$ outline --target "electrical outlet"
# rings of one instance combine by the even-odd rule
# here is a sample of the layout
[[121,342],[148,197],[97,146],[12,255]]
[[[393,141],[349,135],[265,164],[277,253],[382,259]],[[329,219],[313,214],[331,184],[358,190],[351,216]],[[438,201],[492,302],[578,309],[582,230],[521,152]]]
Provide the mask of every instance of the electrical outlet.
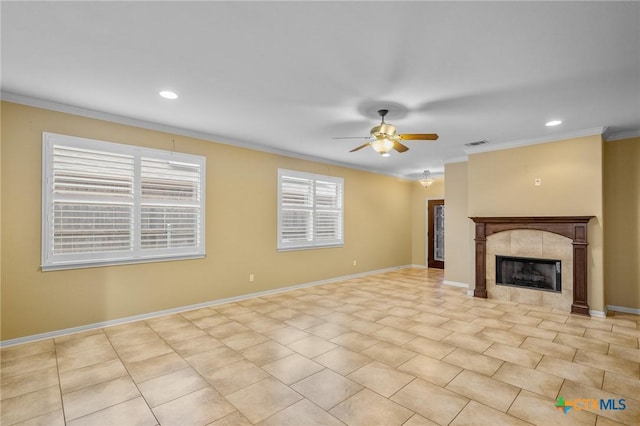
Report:
[[254,282],[255,279],[254,274],[249,274],[249,280],[250,282]]
[[357,261],[355,260],[353,260],[353,266],[357,266]]
[[541,178],[535,178],[534,183],[535,186],[541,186],[542,183]]

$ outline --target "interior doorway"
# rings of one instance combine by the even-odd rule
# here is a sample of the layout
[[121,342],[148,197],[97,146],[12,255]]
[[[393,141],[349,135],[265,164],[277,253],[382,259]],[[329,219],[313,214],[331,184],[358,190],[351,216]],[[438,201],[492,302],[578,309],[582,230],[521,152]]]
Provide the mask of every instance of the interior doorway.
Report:
[[436,199],[427,201],[428,233],[428,241],[427,245],[428,259],[428,267],[444,269],[445,252],[444,241],[444,232],[445,204],[444,199]]

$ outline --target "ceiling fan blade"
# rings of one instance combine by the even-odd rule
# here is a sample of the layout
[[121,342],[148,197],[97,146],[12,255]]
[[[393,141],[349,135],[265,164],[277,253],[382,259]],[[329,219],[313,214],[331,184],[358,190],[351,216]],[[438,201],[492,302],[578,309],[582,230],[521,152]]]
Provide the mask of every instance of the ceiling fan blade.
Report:
[[436,140],[438,139],[438,135],[436,134],[400,134],[399,137],[403,140]]
[[332,139],[336,140],[337,139],[367,139],[371,137],[369,136],[366,136],[362,137],[333,137]]
[[409,148],[397,141],[394,141],[394,148],[396,151],[401,153],[409,150]]
[[369,141],[368,143],[366,143],[353,149],[350,151],[348,152],[354,152],[366,147],[370,145]]

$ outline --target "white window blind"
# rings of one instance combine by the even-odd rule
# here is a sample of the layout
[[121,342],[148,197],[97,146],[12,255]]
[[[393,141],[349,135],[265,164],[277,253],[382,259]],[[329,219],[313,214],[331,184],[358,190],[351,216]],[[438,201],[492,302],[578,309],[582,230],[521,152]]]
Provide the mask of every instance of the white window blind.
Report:
[[200,257],[204,256],[204,199],[205,161],[204,157],[86,139],[49,133],[43,133],[43,213],[42,268],[47,270],[160,260]]
[[278,246],[279,250],[333,246],[343,245],[343,179],[288,170],[278,169]]

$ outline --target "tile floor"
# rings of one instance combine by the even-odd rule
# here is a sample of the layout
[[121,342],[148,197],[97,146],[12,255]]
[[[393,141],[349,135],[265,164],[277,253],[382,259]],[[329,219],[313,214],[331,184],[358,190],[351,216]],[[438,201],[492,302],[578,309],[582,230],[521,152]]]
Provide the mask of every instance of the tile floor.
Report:
[[[640,316],[621,314],[606,318],[587,318],[536,306],[468,297],[464,289],[444,285],[441,270],[408,269],[221,305],[10,347],[2,349],[1,425],[15,425],[344,425],[591,425],[640,424]],[[625,410],[573,409],[565,414],[554,406],[559,395],[570,401],[578,398],[601,399],[625,399]]]

